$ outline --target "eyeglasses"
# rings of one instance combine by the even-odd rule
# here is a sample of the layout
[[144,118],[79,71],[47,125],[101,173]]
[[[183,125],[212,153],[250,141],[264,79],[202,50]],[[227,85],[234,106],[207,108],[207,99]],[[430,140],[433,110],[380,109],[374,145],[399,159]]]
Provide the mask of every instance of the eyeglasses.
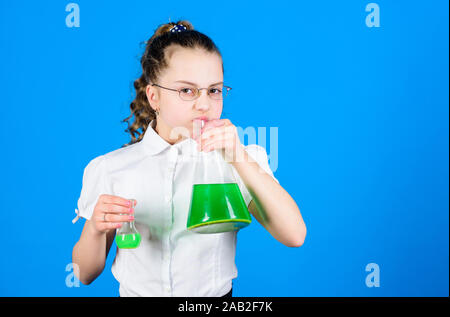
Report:
[[223,86],[223,89],[215,88],[187,88],[173,89],[164,87],[157,84],[152,84],[152,86],[156,86],[165,89],[178,92],[181,99],[187,101],[191,101],[197,99],[200,95],[202,89],[208,89],[207,93],[210,98],[214,100],[223,100],[228,94],[228,93],[232,88],[227,86]]

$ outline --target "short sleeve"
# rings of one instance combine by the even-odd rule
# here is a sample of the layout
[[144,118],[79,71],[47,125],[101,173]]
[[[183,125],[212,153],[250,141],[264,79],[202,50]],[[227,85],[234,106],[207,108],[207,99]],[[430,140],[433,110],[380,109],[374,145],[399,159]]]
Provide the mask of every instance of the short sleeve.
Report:
[[106,176],[107,178],[106,161],[104,154],[90,161],[84,170],[82,183],[82,187],[80,196],[78,200],[78,208],[79,216],[85,218],[89,220],[93,213],[94,208],[101,194],[107,194],[106,184],[107,184]]
[[[254,144],[245,146],[245,150],[249,156],[255,160],[263,171],[270,175],[278,184],[279,182],[275,177],[269,165],[268,160],[268,156],[266,151],[264,147]],[[233,168],[238,184],[245,202],[247,206],[251,203],[252,197],[236,170]]]

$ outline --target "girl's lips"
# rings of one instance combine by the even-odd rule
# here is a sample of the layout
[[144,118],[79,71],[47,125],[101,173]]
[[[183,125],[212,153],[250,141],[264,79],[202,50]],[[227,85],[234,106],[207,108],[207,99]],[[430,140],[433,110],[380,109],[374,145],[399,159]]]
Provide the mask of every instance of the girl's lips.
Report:
[[208,117],[204,116],[200,117],[198,117],[194,119],[193,120],[193,121],[198,120],[209,121]]

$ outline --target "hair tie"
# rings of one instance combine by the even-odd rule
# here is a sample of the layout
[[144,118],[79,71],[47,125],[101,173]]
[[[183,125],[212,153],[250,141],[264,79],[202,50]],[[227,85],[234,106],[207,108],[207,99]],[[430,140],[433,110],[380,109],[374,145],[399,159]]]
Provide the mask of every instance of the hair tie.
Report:
[[185,31],[188,29],[183,25],[176,24],[173,28],[170,29],[170,33],[171,31],[172,33]]

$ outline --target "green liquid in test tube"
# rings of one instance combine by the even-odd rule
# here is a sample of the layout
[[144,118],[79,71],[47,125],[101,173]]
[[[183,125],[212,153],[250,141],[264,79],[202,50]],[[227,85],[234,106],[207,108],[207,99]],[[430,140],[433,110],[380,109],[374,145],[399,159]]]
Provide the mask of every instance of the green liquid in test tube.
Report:
[[[135,222],[134,220],[131,222],[123,222],[121,227],[117,230],[115,240],[118,248],[123,249],[131,249],[136,248],[140,245],[141,239],[140,234],[135,227]],[[134,201],[130,200],[133,205],[134,208]]]

